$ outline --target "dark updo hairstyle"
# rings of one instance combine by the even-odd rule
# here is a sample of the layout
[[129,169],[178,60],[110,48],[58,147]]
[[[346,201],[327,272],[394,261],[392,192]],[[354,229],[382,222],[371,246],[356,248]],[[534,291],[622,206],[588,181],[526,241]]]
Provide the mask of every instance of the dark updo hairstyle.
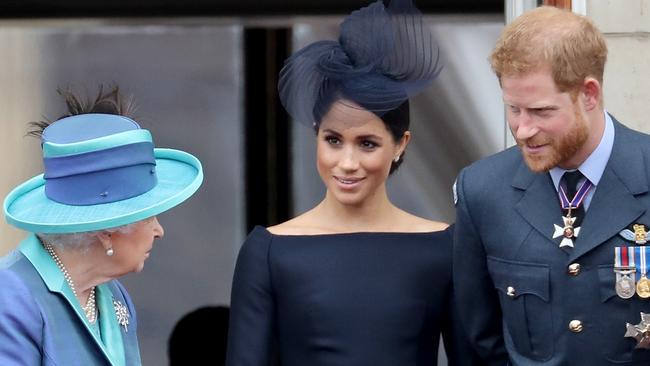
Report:
[[[405,132],[408,131],[410,123],[410,119],[409,100],[408,99],[396,108],[385,113],[380,117],[386,127],[391,134],[395,142],[398,143],[403,138]],[[391,174],[397,170],[404,160],[404,158],[406,151],[403,151],[398,160],[392,162],[389,174]]]
[[[394,109],[381,113],[370,110],[372,112],[381,119],[384,125],[391,135],[395,143],[399,143],[406,131],[408,131],[410,123],[410,115],[409,100],[407,99]],[[328,98],[328,100],[316,103],[313,114],[315,122],[313,126],[316,134],[318,133],[322,119],[329,110],[335,101],[335,98]],[[392,162],[389,174],[391,174],[397,170],[404,160],[405,150],[400,156],[399,160]]]
[[[279,78],[278,90],[282,104],[294,120],[312,126],[318,131],[322,118],[336,101],[348,100],[368,111],[375,113],[383,122],[398,143],[409,126],[408,99],[421,92],[437,77],[441,70],[440,53],[428,25],[424,21],[421,13],[410,0],[378,0],[373,3],[350,14],[342,21],[338,40],[325,40],[313,42],[294,53],[286,61]],[[391,166],[391,174],[400,165],[399,161]]]

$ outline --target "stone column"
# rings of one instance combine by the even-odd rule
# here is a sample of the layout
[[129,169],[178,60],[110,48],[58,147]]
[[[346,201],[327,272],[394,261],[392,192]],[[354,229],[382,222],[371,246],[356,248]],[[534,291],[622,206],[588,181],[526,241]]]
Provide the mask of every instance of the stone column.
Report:
[[604,92],[605,108],[623,123],[632,128],[650,133],[650,74],[650,0],[587,0],[585,8],[586,15],[591,18],[606,36],[609,52],[604,78]]

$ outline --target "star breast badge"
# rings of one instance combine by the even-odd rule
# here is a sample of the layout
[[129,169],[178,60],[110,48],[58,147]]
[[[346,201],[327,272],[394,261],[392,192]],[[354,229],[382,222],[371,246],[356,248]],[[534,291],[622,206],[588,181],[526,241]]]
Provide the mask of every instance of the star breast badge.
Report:
[[641,311],[641,321],[639,324],[633,325],[629,323],[626,323],[626,330],[625,337],[630,337],[636,339],[637,343],[635,348],[640,349],[650,349],[650,314],[646,314]]

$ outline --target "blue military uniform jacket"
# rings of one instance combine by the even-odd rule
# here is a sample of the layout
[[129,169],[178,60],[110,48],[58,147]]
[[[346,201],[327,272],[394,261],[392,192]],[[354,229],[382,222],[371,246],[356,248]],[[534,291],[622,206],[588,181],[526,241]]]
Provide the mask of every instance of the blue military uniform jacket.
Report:
[[[137,323],[133,305],[124,287],[118,281],[111,281],[97,287],[97,300],[100,307],[99,320],[95,329],[88,323],[79,305],[55,263],[33,234],[21,243],[19,249],[0,261],[0,366],[42,365],[47,366],[141,366],[138,343],[136,333]],[[127,310],[129,325],[120,327],[114,308],[113,299],[124,306],[123,310]]]
[[580,234],[572,250],[566,252],[558,248],[559,239],[553,239],[554,224],[562,224],[560,207],[556,191],[548,173],[536,174],[529,170],[523,160],[519,148],[515,147],[480,161],[464,169],[457,179],[457,215],[454,256],[454,283],[463,323],[478,351],[494,365],[514,364],[521,365],[650,365],[650,349],[636,349],[636,339],[624,337],[627,323],[637,324],[641,321],[640,312],[650,313],[650,299],[618,297],[615,291],[614,252],[616,246],[634,246],[618,234],[634,222],[650,226],[649,176],[650,172],[650,136],[631,130],[614,120],[615,136],[611,155],[582,224]]

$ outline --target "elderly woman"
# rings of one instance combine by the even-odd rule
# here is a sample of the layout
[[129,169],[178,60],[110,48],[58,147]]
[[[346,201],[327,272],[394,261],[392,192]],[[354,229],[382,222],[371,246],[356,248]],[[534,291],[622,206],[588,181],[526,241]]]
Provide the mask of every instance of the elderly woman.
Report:
[[[137,323],[134,307],[126,290],[116,279],[128,273],[141,271],[152,249],[154,240],[163,236],[165,232],[155,216],[187,200],[199,187],[203,178],[201,164],[194,156],[178,150],[154,148],[151,134],[129,118],[113,114],[91,113],[66,117],[54,122],[42,131],[42,147],[45,172],[16,187],[5,199],[3,209],[8,223],[31,233],[0,263],[0,365],[141,365],[136,333]],[[94,110],[107,110],[96,102]]]

